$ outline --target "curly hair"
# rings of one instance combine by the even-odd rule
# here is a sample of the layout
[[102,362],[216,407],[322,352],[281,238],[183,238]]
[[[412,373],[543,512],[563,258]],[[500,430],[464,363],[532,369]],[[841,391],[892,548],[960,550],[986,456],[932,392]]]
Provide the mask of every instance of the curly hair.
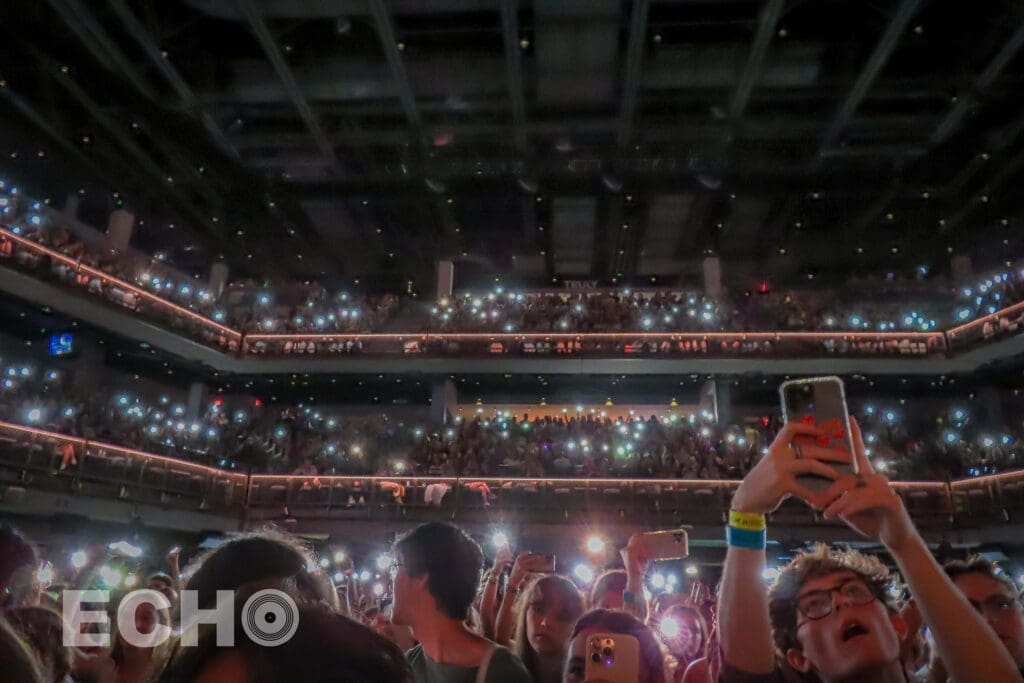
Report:
[[891,613],[898,610],[897,600],[891,596],[902,593],[902,584],[899,576],[888,568],[876,557],[849,548],[833,548],[825,544],[815,544],[811,550],[798,553],[780,573],[779,577],[769,591],[769,609],[776,649],[783,654],[791,648],[801,648],[797,636],[797,616],[796,599],[802,587],[808,580],[843,571],[852,572],[865,582],[874,594]]

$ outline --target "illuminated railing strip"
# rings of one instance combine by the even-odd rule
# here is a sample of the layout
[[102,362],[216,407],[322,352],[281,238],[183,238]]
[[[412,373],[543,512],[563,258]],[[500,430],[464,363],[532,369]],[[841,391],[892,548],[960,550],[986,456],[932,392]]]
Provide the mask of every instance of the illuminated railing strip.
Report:
[[1013,304],[993,313],[952,328],[944,332],[867,332],[855,330],[828,332],[753,331],[749,332],[629,332],[588,333],[572,332],[521,332],[517,333],[465,332],[349,333],[247,334],[243,333],[149,292],[133,284],[86,265],[57,251],[36,243],[14,233],[8,228],[0,227],[0,238],[9,240],[28,250],[61,262],[79,271],[133,293],[158,306],[188,317],[197,322],[241,341],[252,342],[322,341],[340,340],[351,341],[437,341],[456,340],[523,341],[537,340],[558,341],[647,340],[684,341],[724,340],[729,341],[765,340],[774,341],[794,340],[822,342],[826,341],[871,340],[879,341],[896,340],[909,340],[946,342],[948,337],[958,336],[968,331],[1005,316],[1024,311],[1024,301]]
[[591,333],[574,332],[498,333],[479,332],[455,333],[414,332],[406,333],[355,333],[247,334],[244,339],[251,342],[265,341],[316,340],[344,339],[419,340],[429,341],[460,340],[522,341],[531,340],[552,340],[591,341],[633,339],[663,339],[667,341],[702,340],[778,340],[793,339],[817,341],[856,339],[884,340],[889,339],[912,339],[919,340],[942,339],[942,332],[859,332],[855,331],[828,333],[816,332],[780,332],[625,332]]
[[[587,487],[623,485],[670,486],[702,487],[713,486],[737,487],[742,481],[735,479],[659,479],[613,478],[509,477],[453,477],[406,475],[384,476],[332,475],[245,474],[199,464],[176,458],[89,440],[7,422],[0,421],[0,429],[20,433],[34,437],[45,437],[100,449],[118,451],[133,457],[155,460],[239,480],[245,479],[249,485],[263,483],[286,482],[305,482],[315,479],[324,484],[347,483],[367,483],[372,485],[387,482],[413,482],[463,484],[482,482],[496,487],[508,483],[519,483],[537,485],[583,486]],[[1024,478],[1024,469],[989,476],[956,480],[950,483],[953,487],[963,486],[1010,477],[1015,478]],[[895,481],[890,484],[897,488],[926,488],[943,489],[948,485],[939,481]]]
[[987,323],[1017,312],[1024,311],[1024,301],[1022,301],[999,310],[995,312],[948,330],[946,334],[951,337],[959,335],[968,330],[981,326]]
[[61,262],[77,270],[132,292],[152,303],[165,307],[175,312],[189,317],[203,324],[214,328],[223,333],[240,339],[243,335],[237,331],[181,306],[177,305],[123,280],[91,267],[61,253],[15,234],[6,228],[0,228],[0,236],[18,244],[27,249]]
[[7,431],[19,433],[27,435],[31,438],[42,437],[60,441],[71,442],[82,446],[86,449],[92,448],[121,453],[131,457],[162,462],[186,469],[201,471],[210,474],[241,480],[246,478],[245,474],[208,466],[169,456],[165,456],[98,441],[88,440],[64,434],[6,422],[0,420],[0,433]]

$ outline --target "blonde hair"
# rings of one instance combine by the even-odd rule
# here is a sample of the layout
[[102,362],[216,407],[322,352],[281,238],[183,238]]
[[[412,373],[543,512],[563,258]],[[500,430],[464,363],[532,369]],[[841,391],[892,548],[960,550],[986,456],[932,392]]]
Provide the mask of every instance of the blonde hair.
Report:
[[865,582],[879,600],[892,612],[897,611],[897,600],[891,596],[899,593],[902,588],[899,575],[889,569],[876,557],[864,554],[854,549],[833,548],[825,544],[815,544],[811,550],[799,552],[780,573],[779,577],[769,591],[769,608],[775,644],[781,654],[800,646],[796,636],[797,614],[796,599],[802,587],[808,580],[843,571],[852,572]]

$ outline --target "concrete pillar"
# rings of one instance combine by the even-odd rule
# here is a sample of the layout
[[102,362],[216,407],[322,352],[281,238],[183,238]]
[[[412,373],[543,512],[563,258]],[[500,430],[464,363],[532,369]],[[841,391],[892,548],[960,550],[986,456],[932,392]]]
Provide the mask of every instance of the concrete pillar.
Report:
[[186,409],[186,419],[191,421],[199,418],[203,402],[207,397],[209,391],[207,385],[196,382],[190,384]]
[[63,212],[66,218],[71,219],[77,219],[80,203],[80,197],[77,192],[72,192],[67,195]]
[[718,423],[725,425],[732,424],[733,420],[732,389],[732,383],[726,379],[716,379],[714,396],[715,398],[715,412]]
[[451,419],[458,404],[457,390],[454,381],[448,378],[433,380],[432,389],[431,414],[431,421],[436,424],[445,424]]
[[984,411],[984,418],[985,423],[992,427],[998,427],[1006,424],[1005,413],[1003,406],[1003,398],[999,389],[992,386],[985,386],[978,391],[978,399]]
[[109,251],[115,251],[119,253],[125,253],[129,246],[131,240],[135,218],[133,214],[126,210],[122,209],[118,209],[111,213],[108,223],[105,242],[105,248]]
[[437,299],[446,298],[450,298],[452,294],[454,283],[454,263],[450,260],[443,260],[438,262],[437,273]]
[[100,346],[94,338],[77,335],[74,342],[78,346],[77,354],[73,361],[73,368],[72,389],[77,393],[90,394],[95,392],[97,387],[102,384],[102,377],[105,366],[105,358],[104,347]]
[[208,288],[215,298],[219,298],[228,282],[229,273],[229,269],[226,263],[218,262],[212,265],[210,269]]
[[722,295],[722,284],[720,259],[717,257],[705,257],[703,261],[704,289],[706,295],[714,299],[720,299]]
[[962,287],[973,285],[974,273],[973,266],[971,258],[966,255],[959,255],[953,257],[950,262],[953,281],[954,286]]
[[716,390],[715,382],[711,379],[702,384],[699,393],[699,406],[700,414],[702,418],[706,412],[710,412],[711,416],[716,416],[716,398],[715,394]]

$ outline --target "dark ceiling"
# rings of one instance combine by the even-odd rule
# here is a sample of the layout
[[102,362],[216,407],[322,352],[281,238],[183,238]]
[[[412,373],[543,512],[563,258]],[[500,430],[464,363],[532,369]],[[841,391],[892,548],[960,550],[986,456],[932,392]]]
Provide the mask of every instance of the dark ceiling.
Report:
[[948,267],[949,255],[976,250],[980,267],[1019,254],[1021,196],[1013,191],[1024,161],[1024,10],[1019,2],[962,3],[949,0],[701,0],[668,2],[607,0],[43,0],[0,8],[0,169],[57,206],[81,188],[81,217],[103,224],[117,191],[141,221],[134,243],[198,273],[223,254],[237,273],[371,283],[430,291],[438,258],[466,259],[482,272],[534,284],[570,279],[676,284],[699,283],[703,256],[721,255],[728,284],[840,279],[852,274]]

